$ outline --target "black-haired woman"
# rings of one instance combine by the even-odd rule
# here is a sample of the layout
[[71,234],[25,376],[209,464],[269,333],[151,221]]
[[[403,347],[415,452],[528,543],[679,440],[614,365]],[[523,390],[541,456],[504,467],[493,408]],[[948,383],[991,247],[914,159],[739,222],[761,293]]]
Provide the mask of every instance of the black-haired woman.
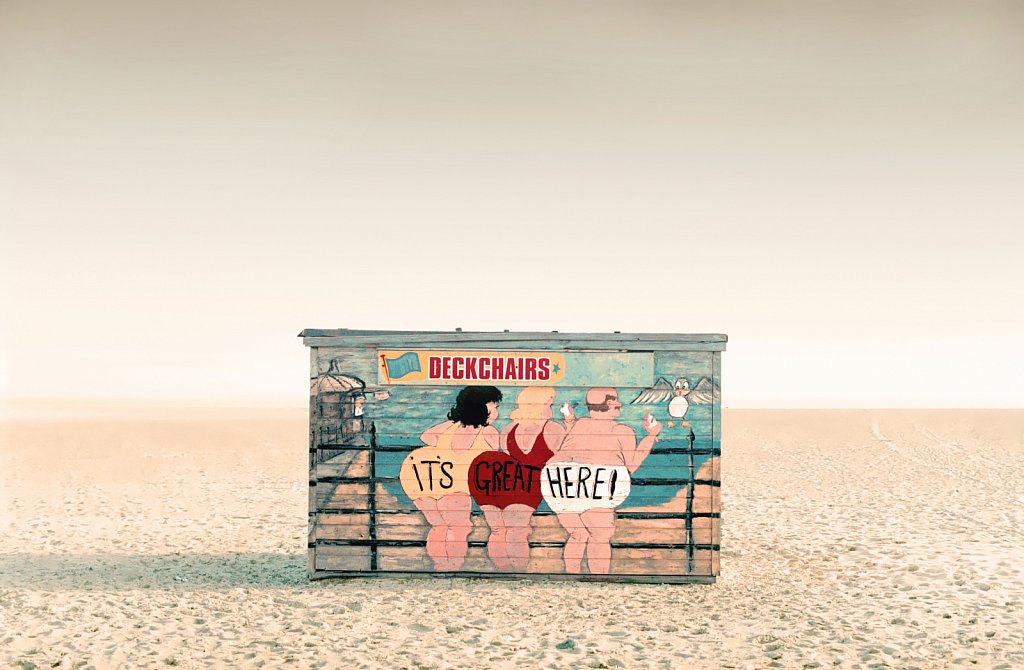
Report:
[[409,453],[402,465],[399,477],[404,490],[432,527],[427,536],[426,551],[437,571],[456,571],[462,568],[468,549],[467,538],[473,527],[471,517],[472,503],[469,486],[469,466],[478,455],[486,451],[499,450],[499,434],[491,424],[498,418],[498,405],[503,395],[494,386],[468,386],[459,391],[455,405],[448,414],[449,420],[431,427],[422,434],[421,439],[426,446]]

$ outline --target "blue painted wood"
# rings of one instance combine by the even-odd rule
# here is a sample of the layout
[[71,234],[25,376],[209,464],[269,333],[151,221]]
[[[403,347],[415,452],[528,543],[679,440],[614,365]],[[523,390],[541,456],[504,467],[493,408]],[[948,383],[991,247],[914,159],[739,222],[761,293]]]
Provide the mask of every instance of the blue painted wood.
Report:
[[[714,448],[720,448],[721,436],[721,401],[711,404],[711,431]],[[721,385],[721,354],[716,352],[713,356],[712,361],[712,373],[714,382],[720,389]]]
[[533,349],[557,351],[588,350],[596,349],[610,351],[680,351],[685,350],[722,351],[726,346],[727,336],[720,334],[681,335],[640,333],[602,334],[556,333],[413,332],[403,331],[372,331],[308,329],[299,334],[307,346],[333,346],[355,348],[449,348],[453,343],[464,349],[488,349],[500,344],[500,349],[517,350]]
[[[672,342],[678,345],[700,342],[727,343],[728,335],[720,334],[631,333],[561,333],[557,331],[541,332],[433,331],[389,331],[346,329],[305,329],[297,335],[306,339],[340,337],[353,342],[361,340],[376,342],[383,338],[391,338],[409,343],[403,346],[412,346],[412,343],[433,339],[439,341],[443,339],[458,342],[486,339],[492,341],[502,341],[515,342],[571,339],[576,342],[613,342],[622,341],[645,342]],[[676,347],[681,350],[686,349],[685,345]],[[642,350],[641,346],[632,348],[636,350]],[[366,346],[357,343],[353,346]]]

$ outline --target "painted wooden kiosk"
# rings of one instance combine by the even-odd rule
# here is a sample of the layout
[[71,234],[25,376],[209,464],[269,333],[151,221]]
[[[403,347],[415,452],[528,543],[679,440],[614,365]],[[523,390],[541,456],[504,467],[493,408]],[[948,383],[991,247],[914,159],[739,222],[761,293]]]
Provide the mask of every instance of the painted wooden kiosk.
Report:
[[311,352],[310,382],[309,577],[384,575],[520,576],[631,581],[713,582],[719,571],[720,487],[720,357],[728,338],[719,334],[597,334],[369,331],[308,329],[299,334]]

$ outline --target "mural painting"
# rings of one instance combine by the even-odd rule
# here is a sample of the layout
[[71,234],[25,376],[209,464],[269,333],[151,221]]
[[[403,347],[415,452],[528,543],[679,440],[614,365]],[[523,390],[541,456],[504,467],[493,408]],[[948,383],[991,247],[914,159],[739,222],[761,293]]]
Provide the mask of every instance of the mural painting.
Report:
[[566,573],[581,573],[584,557],[592,574],[606,574],[610,571],[611,540],[615,530],[614,509],[620,506],[630,495],[630,477],[650,453],[662,427],[650,413],[645,415],[643,425],[646,435],[638,442],[633,429],[617,421],[622,405],[614,388],[597,387],[587,391],[586,402],[589,415],[574,422],[557,450],[556,457],[543,470],[542,486],[544,499],[568,534],[563,554]]
[[[365,351],[324,348],[314,351],[311,405],[311,571],[497,574],[555,574],[605,576],[683,575],[712,577],[718,572],[719,442],[712,422],[719,397],[711,356],[703,353],[387,350]],[[376,375],[377,387],[366,385]]]
[[498,418],[498,404],[502,398],[501,391],[491,386],[465,387],[459,393],[455,404],[448,413],[448,420],[426,430],[421,437],[425,445],[411,453],[402,464],[400,478],[403,490],[423,514],[430,526],[426,541],[426,551],[437,571],[456,571],[461,569],[468,550],[467,539],[472,529],[471,515],[472,503],[469,474],[478,457],[498,449],[499,434],[491,424]]
[[541,471],[565,437],[565,426],[552,420],[551,405],[555,395],[554,388],[524,387],[518,394],[515,407],[509,414],[510,421],[501,432],[498,450],[480,454],[472,463],[470,484],[473,498],[482,511],[490,531],[487,542],[487,553],[495,568],[502,571],[523,572],[528,567],[530,553],[529,542],[532,516],[542,501]]

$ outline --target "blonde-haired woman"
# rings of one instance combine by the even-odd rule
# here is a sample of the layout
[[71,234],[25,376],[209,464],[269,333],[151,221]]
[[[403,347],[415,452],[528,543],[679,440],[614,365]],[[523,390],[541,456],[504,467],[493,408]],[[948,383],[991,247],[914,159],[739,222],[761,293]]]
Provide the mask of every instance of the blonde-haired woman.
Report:
[[477,457],[471,465],[469,476],[471,493],[483,512],[490,529],[487,546],[488,554],[495,568],[502,571],[525,572],[530,558],[529,538],[531,516],[542,500],[541,473],[545,464],[557,451],[566,433],[566,427],[551,420],[555,389],[548,387],[525,387],[519,393],[516,407],[510,414],[511,421],[500,433],[500,452],[487,452]]

